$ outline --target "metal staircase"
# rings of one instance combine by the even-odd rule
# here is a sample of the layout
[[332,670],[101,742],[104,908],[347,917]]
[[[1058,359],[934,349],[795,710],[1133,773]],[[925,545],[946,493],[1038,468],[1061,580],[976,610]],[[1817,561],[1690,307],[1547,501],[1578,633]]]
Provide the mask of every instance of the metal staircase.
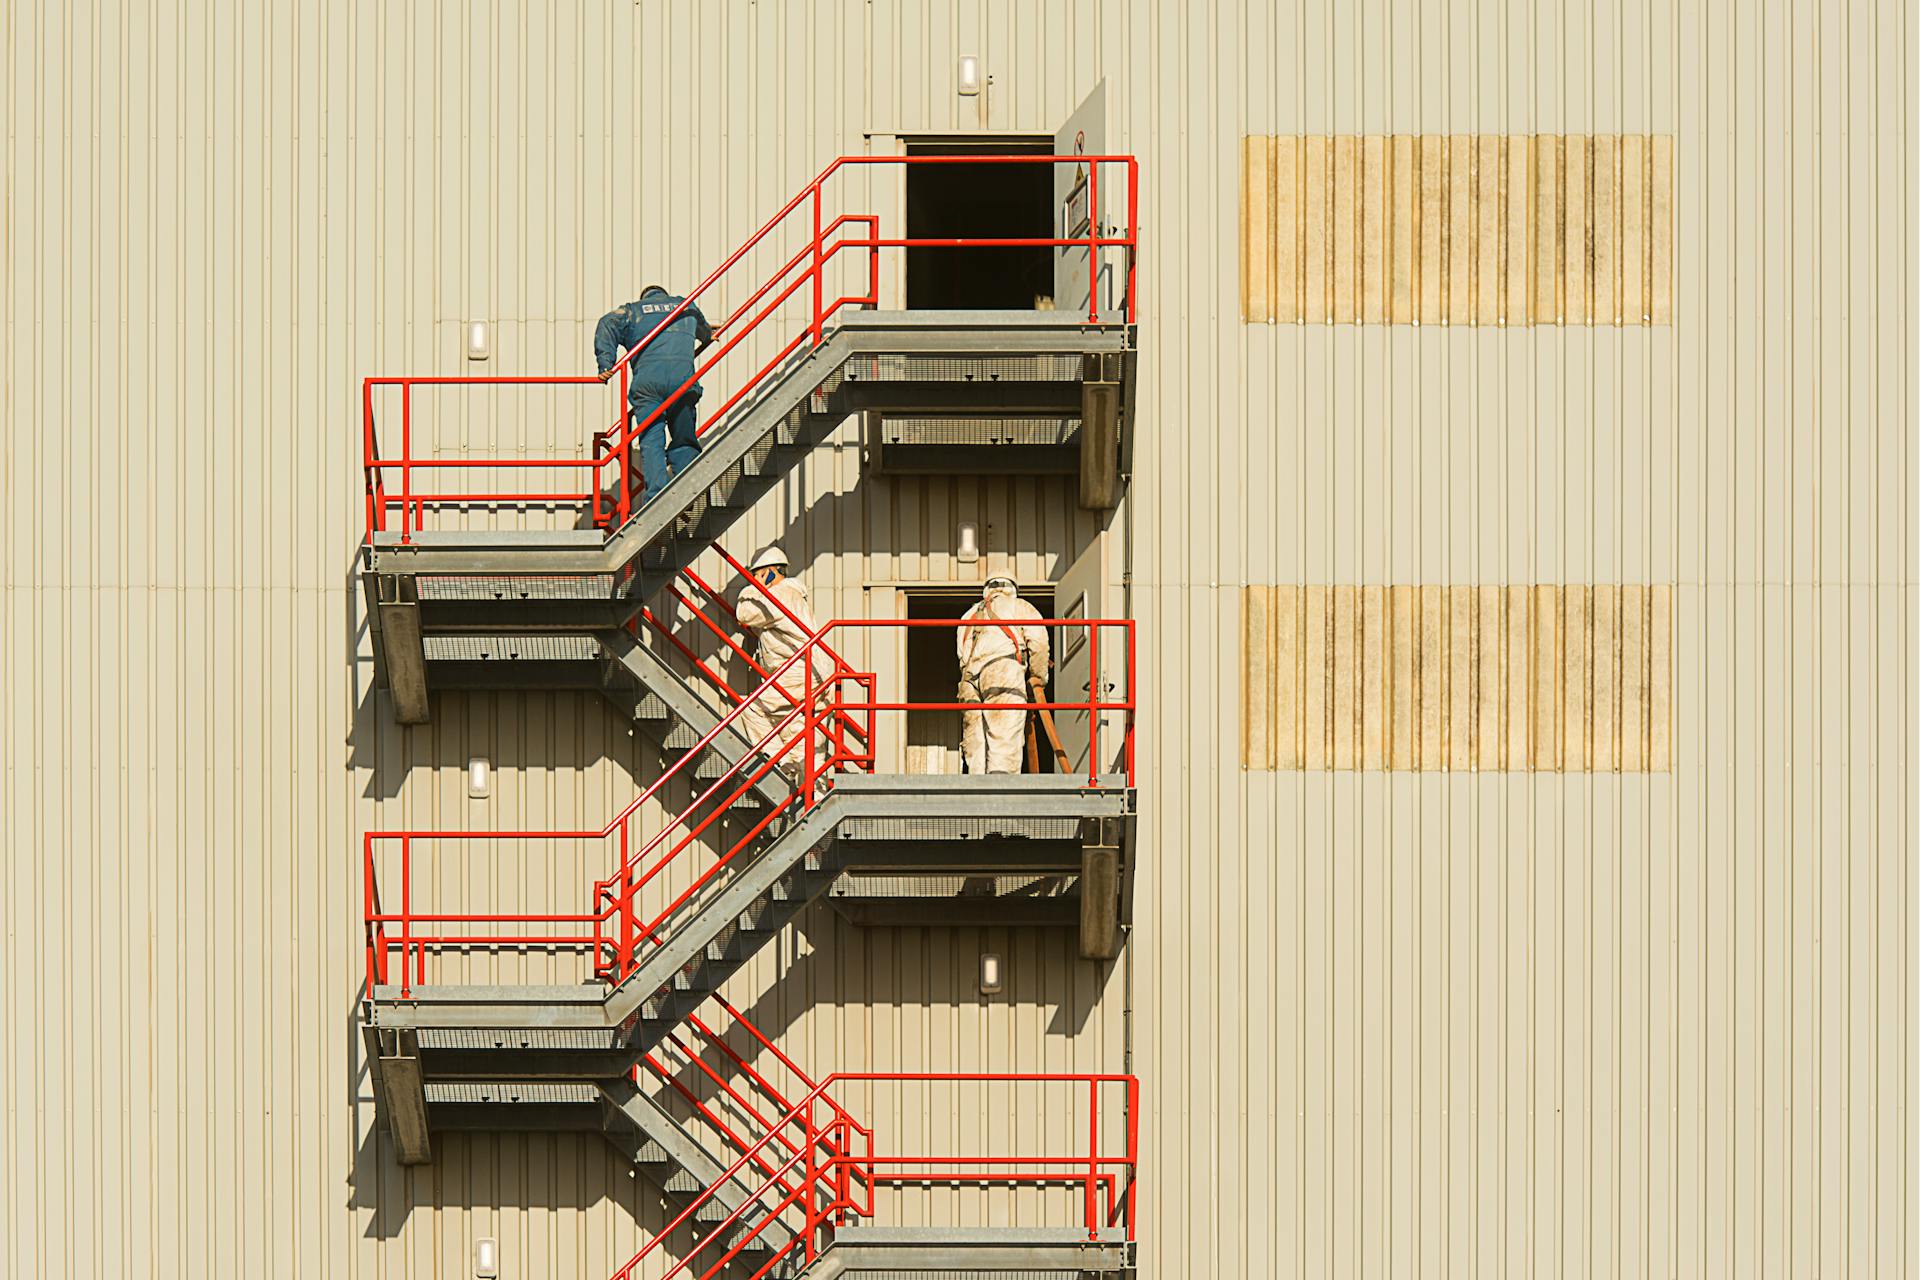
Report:
[[[1072,1228],[908,1230],[870,1226],[878,1188],[924,1178],[930,1156],[912,1156],[892,1175],[871,1131],[832,1097],[837,1075],[817,1083],[722,997],[724,984],[813,902],[881,878],[1048,879],[1079,884],[1084,938],[1088,910],[1123,919],[1134,808],[1131,737],[1133,693],[1051,705],[1090,718],[1085,774],[948,777],[875,774],[876,710],[899,710],[830,646],[835,632],[868,623],[834,621],[776,673],[747,662],[763,686],[736,690],[648,603],[670,596],[705,627],[698,640],[730,646],[726,599],[694,571],[722,535],[853,414],[941,425],[937,438],[892,431],[897,468],[912,469],[913,445],[996,447],[986,472],[1058,467],[1064,449],[1077,450],[1083,503],[1111,506],[1128,470],[1132,315],[1041,313],[878,313],[878,256],[878,219],[849,214],[823,226],[820,192],[834,165],[700,286],[696,298],[812,195],[813,239],[721,325],[699,379],[810,282],[811,322],[705,422],[700,457],[643,506],[624,467],[628,443],[650,423],[623,422],[596,438],[588,490],[559,496],[590,516],[591,528],[426,528],[429,514],[553,501],[553,493],[416,490],[414,474],[452,470],[416,457],[410,433],[414,387],[467,381],[573,383],[583,379],[369,379],[365,401],[369,526],[362,564],[378,674],[402,723],[425,721],[432,689],[596,689],[661,750],[662,774],[599,833],[368,832],[365,841],[367,977],[362,1020],[378,1108],[403,1163],[428,1160],[436,1130],[598,1130],[662,1190],[674,1219],[618,1276],[678,1232],[681,1271],[757,1277],[939,1270],[1095,1274],[1130,1270],[1136,1087],[1125,1077],[996,1076],[1041,1087],[1089,1085],[1088,1152],[1000,1171],[1045,1193],[1084,1187],[1084,1212]],[[582,910],[543,917],[423,905],[413,877],[414,851],[433,841],[604,837],[613,867]],[[432,967],[472,951],[578,955],[578,982],[478,984],[441,981]],[[807,695],[775,706],[776,728],[755,743],[741,727],[743,706],[803,677]],[[866,291],[825,302],[829,265],[847,248],[866,250]],[[1102,1088],[1123,1085],[1126,1156],[1101,1156]],[[403,395],[399,454],[380,453],[374,392],[397,386]],[[1127,716],[1125,741],[1098,752],[1097,723],[1108,713]],[[1093,618],[1059,625],[1122,629],[1131,667],[1131,624]],[[1134,239],[1081,238],[1090,258]],[[707,1024],[718,1008],[750,1054]],[[1052,451],[1038,464],[1016,456],[1025,446]],[[760,1064],[769,1054],[787,1081],[783,1089]],[[865,239],[834,239],[846,225],[866,227]],[[982,1176],[978,1162],[950,1172],[959,1179]],[[815,656],[832,672],[815,687]]]

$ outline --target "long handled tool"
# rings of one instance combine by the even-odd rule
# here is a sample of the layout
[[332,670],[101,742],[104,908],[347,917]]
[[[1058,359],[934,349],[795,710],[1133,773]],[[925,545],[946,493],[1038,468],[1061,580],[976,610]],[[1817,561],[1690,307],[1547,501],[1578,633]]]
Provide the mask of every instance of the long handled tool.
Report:
[[[1059,772],[1064,774],[1073,772],[1073,768],[1063,747],[1050,709],[1041,706],[1036,712],[1056,759]],[[1034,695],[1033,702],[1045,703],[1045,680],[1029,675],[1029,686]]]

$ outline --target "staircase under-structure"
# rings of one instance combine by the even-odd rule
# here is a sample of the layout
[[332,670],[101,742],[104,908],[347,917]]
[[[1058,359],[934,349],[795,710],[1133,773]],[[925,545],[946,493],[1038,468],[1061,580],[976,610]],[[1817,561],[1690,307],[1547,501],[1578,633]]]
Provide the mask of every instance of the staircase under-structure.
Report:
[[[738,708],[753,691],[732,689],[659,620],[649,602],[698,578],[693,567],[748,510],[856,414],[901,470],[955,448],[993,453],[979,470],[1017,474],[1076,455],[1083,504],[1110,507],[1129,474],[1134,333],[1129,317],[821,309],[817,287],[810,342],[791,344],[717,413],[698,459],[645,505],[609,502],[589,529],[426,528],[433,495],[390,491],[391,461],[377,461],[371,387],[410,380],[369,380],[369,532],[362,563],[378,676],[403,724],[427,719],[433,690],[596,689],[660,749],[665,771],[642,799],[664,804],[671,785],[684,807],[645,848],[718,848],[714,865],[664,911],[646,921],[629,832],[641,822],[639,801],[609,827],[622,841],[618,874],[595,886],[590,973],[578,983],[481,985],[427,981],[433,918],[381,905],[376,851],[377,832],[367,837],[369,960],[363,1026],[379,1110],[404,1163],[429,1159],[435,1130],[597,1130],[663,1191],[695,1272],[768,1276],[945,1270],[1090,1274],[1131,1270],[1132,1146],[1122,1185],[1095,1155],[1086,1159],[1086,1221],[1069,1229],[865,1227],[856,1182],[873,1197],[872,1133],[862,1165],[859,1123],[723,998],[721,987],[810,905],[870,872],[905,878],[1057,877],[1078,884],[1082,911],[1110,956],[1125,914],[1135,804],[1129,743],[1124,767],[1078,775],[908,776],[873,774],[870,733],[844,705],[792,707],[775,737],[809,746],[798,777],[770,765],[774,744],[749,742]],[[684,1043],[690,1026],[731,1055],[774,1101],[742,1137],[662,1062],[669,1053],[720,1081]],[[712,1035],[700,1015],[716,1005],[800,1079],[798,1105]],[[835,654],[836,680],[860,678]],[[827,257],[814,246],[816,286]],[[625,451],[618,432],[603,457]],[[1127,1123],[1138,1114],[1128,1081]]]

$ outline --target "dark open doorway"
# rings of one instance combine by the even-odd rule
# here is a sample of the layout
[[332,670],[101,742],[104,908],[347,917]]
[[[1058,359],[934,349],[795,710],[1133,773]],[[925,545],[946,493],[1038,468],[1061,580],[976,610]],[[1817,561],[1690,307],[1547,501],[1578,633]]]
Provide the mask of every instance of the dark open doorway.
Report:
[[[943,627],[906,628],[906,698],[912,702],[953,702],[960,676],[956,629]],[[909,772],[962,773],[960,749],[963,712],[956,710],[907,711],[907,768]],[[907,618],[912,619],[957,619],[982,598],[977,587],[906,589]],[[1020,594],[1046,618],[1055,616],[1052,590],[1022,587]],[[1050,749],[1039,750],[1040,773],[1057,771]]]
[[[908,238],[1047,238],[1053,235],[1053,175],[1048,164],[989,163],[906,166],[906,224]],[[916,309],[1029,310],[1052,304],[1054,252],[1049,246],[1030,247],[919,247],[907,249],[906,306]],[[991,141],[908,143],[908,155],[969,155],[1052,154],[1052,138],[996,139]]]

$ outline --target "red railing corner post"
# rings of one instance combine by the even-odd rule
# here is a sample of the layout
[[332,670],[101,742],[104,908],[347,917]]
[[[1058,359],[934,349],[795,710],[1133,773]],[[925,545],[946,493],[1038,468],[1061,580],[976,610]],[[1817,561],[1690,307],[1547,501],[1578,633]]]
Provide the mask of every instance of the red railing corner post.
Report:
[[1131,1242],[1135,1237],[1139,1152],[1139,1082],[1137,1077],[1130,1075],[1126,1078],[1128,1183],[1124,1201],[1127,1237]]
[[1129,323],[1137,323],[1137,261],[1139,248],[1138,241],[1138,204],[1139,174],[1137,158],[1129,157],[1127,161],[1128,187],[1127,199],[1128,209],[1128,245],[1127,318]]

